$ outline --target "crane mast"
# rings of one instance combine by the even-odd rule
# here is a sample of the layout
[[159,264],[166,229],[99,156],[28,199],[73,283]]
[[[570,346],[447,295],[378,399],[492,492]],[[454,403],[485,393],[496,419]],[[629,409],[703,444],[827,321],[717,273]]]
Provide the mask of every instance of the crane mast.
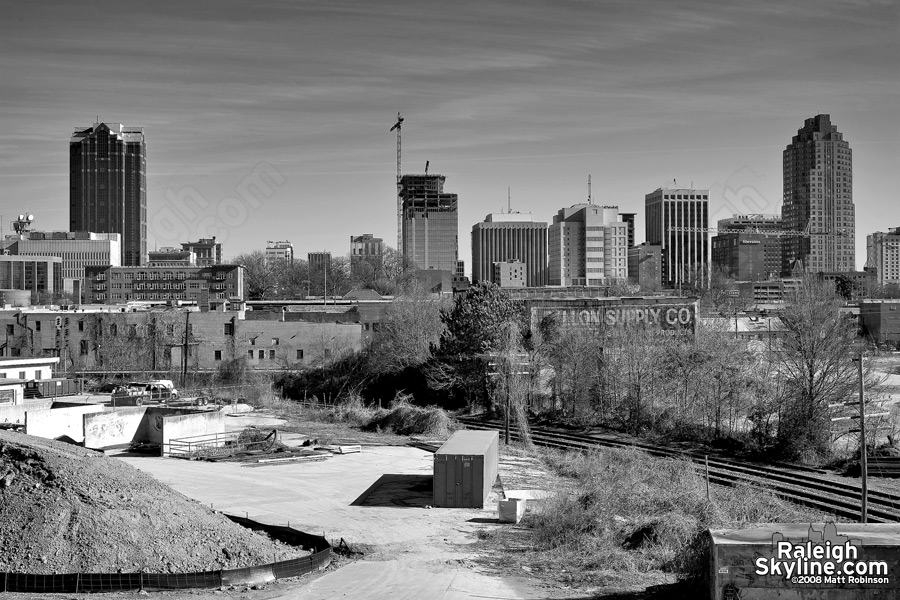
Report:
[[403,208],[402,204],[401,171],[401,132],[402,124],[404,120],[399,111],[397,117],[397,121],[390,131],[396,130],[397,134],[397,172],[396,176],[397,194],[397,251],[402,257],[403,253],[402,224],[402,216]]

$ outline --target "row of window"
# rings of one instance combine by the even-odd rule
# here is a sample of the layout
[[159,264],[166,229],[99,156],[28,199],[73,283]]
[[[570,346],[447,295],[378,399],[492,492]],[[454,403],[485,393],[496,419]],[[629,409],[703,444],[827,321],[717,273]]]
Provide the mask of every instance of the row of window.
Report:
[[[248,356],[251,360],[256,358],[260,360],[263,360],[267,358],[267,350],[259,350],[255,353],[252,349],[248,351]],[[304,360],[304,349],[296,349],[295,356],[296,360]],[[222,361],[222,350],[214,350],[214,361]],[[273,348],[268,351],[268,359],[272,360],[276,359],[276,352]],[[324,349],[324,357],[330,357],[331,353],[330,349]]]

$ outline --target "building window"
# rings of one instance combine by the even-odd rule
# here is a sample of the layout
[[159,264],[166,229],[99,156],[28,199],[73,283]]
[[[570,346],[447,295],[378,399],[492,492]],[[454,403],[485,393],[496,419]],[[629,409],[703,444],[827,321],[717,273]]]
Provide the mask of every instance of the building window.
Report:
[[14,325],[10,324],[6,324],[6,335],[11,336],[9,335],[14,335]]
[[229,322],[224,324],[224,335],[234,335],[234,324]]
[[258,353],[258,358],[260,359],[264,359],[265,357],[265,350],[259,350]]
[[250,359],[253,359],[254,357],[254,352],[251,348],[251,350],[248,350],[248,355]]
[[250,344],[251,346],[255,346],[256,344],[256,338],[250,338]]
[[171,336],[174,335],[174,324],[167,324],[166,327],[166,334]]
[[368,323],[364,323],[364,329],[365,331],[369,331],[370,329],[370,324]]
[[117,325],[115,324],[111,324],[110,327],[110,335],[113,336],[117,336]]
[[278,346],[280,341],[279,338],[275,337],[276,338],[272,338],[271,345]]
[[35,331],[41,331],[41,321],[35,321]]
[[215,350],[214,353],[214,360],[217,361],[221,361],[222,359],[222,351],[220,350]]
[[80,343],[80,356],[84,356],[88,354],[88,342],[85,340],[81,340]]
[[301,349],[297,349],[296,352],[296,356],[297,360],[303,360],[304,356],[304,351]]
[[20,371],[19,374],[19,379],[26,379],[26,372],[24,371]]
[[269,350],[269,358],[271,359],[275,359],[276,355],[276,351],[274,349],[270,349],[272,350]]

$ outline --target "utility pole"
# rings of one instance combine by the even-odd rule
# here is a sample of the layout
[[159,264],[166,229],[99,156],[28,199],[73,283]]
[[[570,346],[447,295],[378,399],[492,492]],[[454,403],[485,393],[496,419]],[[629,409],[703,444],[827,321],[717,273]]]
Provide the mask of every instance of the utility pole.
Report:
[[189,337],[189,319],[190,311],[186,309],[185,316],[186,316],[185,323],[185,327],[182,354],[182,371],[181,388],[185,390],[188,365]]
[[402,124],[404,120],[399,111],[397,117],[397,121],[390,131],[396,130],[397,134],[397,173],[396,177],[397,191],[397,251],[402,257],[403,253],[402,224],[402,211],[401,180],[401,134]]
[[327,257],[327,250],[322,252],[324,258],[323,262],[324,282],[323,305],[327,305],[327,278],[328,262],[330,262]]
[[867,461],[866,438],[865,415],[864,381],[863,372],[863,349],[860,347],[858,370],[859,394],[860,416],[860,457],[861,479],[861,523],[867,523]]

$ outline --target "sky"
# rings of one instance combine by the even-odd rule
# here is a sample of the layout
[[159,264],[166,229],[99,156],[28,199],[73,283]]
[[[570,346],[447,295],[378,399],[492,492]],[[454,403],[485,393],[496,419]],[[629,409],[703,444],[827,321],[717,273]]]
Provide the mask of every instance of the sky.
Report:
[[34,213],[37,230],[68,229],[68,141],[73,130],[100,120],[144,127],[148,151],[148,211],[149,249],[217,235],[226,257],[264,248],[269,240],[291,240],[298,258],[319,249],[347,255],[350,236],[371,233],[396,246],[396,135],[389,130],[402,112],[402,172],[445,174],[445,191],[459,194],[459,256],[471,271],[470,229],[489,213],[514,209],[549,223],[560,209],[587,200],[589,174],[593,202],[637,213],[637,242],[644,241],[643,196],[661,186],[709,189],[711,223],[736,213],[780,213],[782,193],[781,153],[806,118],[826,112],[853,149],[857,268],[865,264],[865,234],[900,225],[896,175],[900,166],[900,3],[893,0],[706,1],[592,0],[438,2],[263,0],[19,2],[0,0],[0,211],[5,225],[20,212]]

